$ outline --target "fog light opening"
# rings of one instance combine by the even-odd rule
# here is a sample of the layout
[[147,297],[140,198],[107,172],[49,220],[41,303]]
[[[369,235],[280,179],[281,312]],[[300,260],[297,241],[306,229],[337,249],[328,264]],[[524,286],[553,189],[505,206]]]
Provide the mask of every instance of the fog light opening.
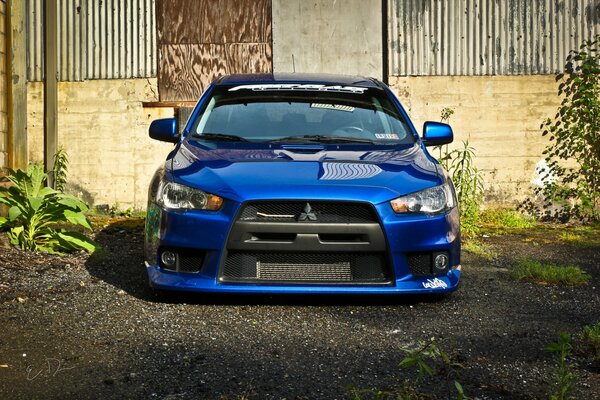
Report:
[[167,250],[161,253],[161,261],[164,267],[171,268],[176,266],[177,262],[177,254],[171,251]]
[[447,270],[449,265],[449,258],[447,254],[445,253],[439,253],[434,256],[434,266],[435,270],[441,272]]

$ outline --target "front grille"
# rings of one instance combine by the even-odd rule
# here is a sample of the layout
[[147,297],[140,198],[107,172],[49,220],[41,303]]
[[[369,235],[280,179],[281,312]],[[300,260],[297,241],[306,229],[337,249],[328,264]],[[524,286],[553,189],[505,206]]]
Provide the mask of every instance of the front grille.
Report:
[[280,252],[230,252],[227,256],[221,276],[221,281],[236,281],[256,282],[319,283],[386,283],[392,281],[385,260],[384,253],[316,253],[292,252],[288,253]]
[[269,201],[267,202],[255,202],[247,204],[240,213],[239,220],[243,221],[260,222],[296,222],[309,204],[312,214],[313,212],[317,220],[307,220],[307,222],[320,223],[369,223],[378,222],[373,207],[365,203],[341,202],[307,201],[279,201],[277,202]]

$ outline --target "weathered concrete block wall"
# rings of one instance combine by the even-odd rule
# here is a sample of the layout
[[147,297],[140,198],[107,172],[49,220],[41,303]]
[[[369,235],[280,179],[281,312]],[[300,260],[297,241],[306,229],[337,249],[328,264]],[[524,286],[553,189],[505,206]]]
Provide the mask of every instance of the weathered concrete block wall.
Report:
[[[58,117],[59,145],[65,148],[70,159],[68,174],[70,192],[81,196],[90,203],[96,205],[106,204],[124,209],[131,207],[138,209],[145,208],[148,184],[156,168],[161,164],[172,145],[153,140],[148,137],[148,126],[153,119],[173,116],[173,108],[142,108],[142,101],[158,101],[156,79],[130,79],[126,80],[92,80],[80,82],[59,82],[59,113]],[[28,113],[29,161],[43,161],[43,83],[28,83]]]
[[[546,118],[555,114],[559,101],[553,76],[457,77],[390,77],[390,85],[407,109],[419,131],[425,120],[440,121],[440,111],[445,107],[455,109],[450,121],[455,133],[455,147],[467,138],[476,151],[476,164],[484,172],[487,198],[490,202],[510,205],[532,194],[531,181],[536,177],[535,166],[543,159],[542,152],[546,144],[538,126]],[[152,119],[173,116],[173,108],[142,108],[142,101],[157,101],[156,79],[133,79],[129,80],[104,80],[77,82],[63,82],[59,84],[59,144],[65,147],[71,160],[69,171],[70,191],[79,194],[94,205],[107,204],[111,206],[145,208],[148,183],[155,169],[161,164],[172,145],[151,140],[146,133]],[[31,82],[28,86],[28,109],[29,157],[31,161],[42,161],[43,155],[43,84]]]
[[382,79],[382,18],[381,1],[347,0],[342,1],[320,0],[272,0],[273,20],[273,72],[323,72],[367,75]]
[[532,181],[536,176],[535,167],[543,159],[542,152],[548,142],[541,136],[540,125],[544,119],[555,115],[560,100],[557,94],[557,85],[553,75],[531,76],[491,76],[469,77],[463,76],[441,77],[391,77],[389,84],[407,109],[416,127],[420,131],[424,122],[428,120],[439,121],[441,111],[445,106],[455,110],[450,120],[455,136],[453,147],[460,146],[462,141],[467,140],[476,150],[476,165],[484,173],[487,202],[502,204],[514,204],[532,194]]

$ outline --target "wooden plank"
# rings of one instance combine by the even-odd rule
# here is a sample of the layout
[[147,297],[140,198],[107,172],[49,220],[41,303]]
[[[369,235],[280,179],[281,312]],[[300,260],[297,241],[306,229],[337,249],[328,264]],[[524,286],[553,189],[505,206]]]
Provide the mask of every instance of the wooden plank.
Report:
[[[7,34],[6,33],[2,26],[0,26],[0,172],[7,166],[8,160],[8,110],[7,71],[7,51],[6,47],[8,42],[6,39]],[[5,21],[7,10],[6,3],[2,1],[0,4],[0,21]]]
[[18,168],[25,169],[28,163],[27,129],[27,112],[26,59],[26,7],[27,1],[14,1],[10,3],[8,22],[8,40],[10,44],[8,66],[8,102],[8,166],[14,169]]
[[262,26],[263,30],[261,41],[271,46],[272,47],[273,40],[272,37],[272,0],[264,1],[262,14],[263,16]]
[[[204,42],[202,34],[202,30],[203,26],[202,22],[206,13],[206,8],[209,3],[205,0],[200,1],[178,0],[157,0],[156,4],[157,16],[157,41],[159,46],[165,44],[196,44]],[[210,1],[213,7],[218,7],[220,2]]]
[[160,60],[158,82],[160,101],[193,101],[197,100],[206,87],[216,78],[227,73],[225,47],[221,45],[209,44],[185,44],[181,45],[159,45],[159,56]]
[[218,76],[228,73],[272,72],[272,25],[271,0],[199,0],[195,1],[179,0],[157,0],[157,14],[159,61],[158,81],[160,101],[196,101],[208,84]]
[[53,174],[54,156],[57,152],[58,144],[58,84],[57,80],[58,74],[58,51],[57,2],[53,1],[45,1],[44,14],[44,70],[44,167],[49,176],[48,182],[49,186],[53,187]]
[[268,73],[272,72],[272,52],[271,45],[262,43],[257,44],[235,43],[227,45],[227,65],[229,73]]
[[204,8],[205,13],[202,17],[201,24],[203,31],[202,38],[205,43],[260,43],[271,42],[271,0],[221,0],[217,2],[208,1],[208,7]]
[[169,108],[190,107],[194,107],[197,101],[167,101],[161,102],[160,100],[155,102],[142,102],[142,108]]

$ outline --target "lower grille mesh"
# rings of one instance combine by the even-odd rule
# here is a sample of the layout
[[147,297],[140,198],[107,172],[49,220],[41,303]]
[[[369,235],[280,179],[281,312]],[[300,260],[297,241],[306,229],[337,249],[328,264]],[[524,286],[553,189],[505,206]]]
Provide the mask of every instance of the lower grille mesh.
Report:
[[202,267],[204,258],[203,255],[199,256],[186,254],[180,254],[179,258],[178,271],[183,272],[199,272]]
[[407,256],[407,260],[410,272],[414,275],[417,276],[432,275],[432,270],[431,253],[417,253],[415,254],[411,254]]
[[256,276],[258,280],[283,281],[352,281],[352,272],[350,262],[343,262],[331,264],[284,264],[262,263],[257,260],[257,271]]
[[346,283],[384,283],[392,280],[383,253],[288,253],[233,252],[229,252],[221,276],[221,281],[272,282],[277,282]]

